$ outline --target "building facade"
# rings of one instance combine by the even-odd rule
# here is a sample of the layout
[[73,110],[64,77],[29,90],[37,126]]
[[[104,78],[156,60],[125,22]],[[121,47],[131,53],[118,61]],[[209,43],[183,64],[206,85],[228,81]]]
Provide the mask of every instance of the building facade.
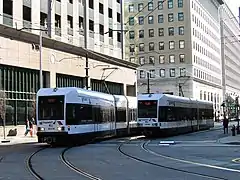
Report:
[[125,22],[129,31],[125,39],[126,47],[125,52],[129,61],[139,63],[141,66],[138,71],[138,93],[143,93],[147,92],[147,73],[149,73],[150,79],[150,93],[167,93],[205,100],[213,102],[216,110],[219,110],[222,99],[222,74],[221,51],[221,34],[220,29],[219,6],[224,3],[219,0],[180,0],[138,1],[130,0],[125,2],[125,6],[124,10],[125,16]]
[[[120,0],[113,1],[109,0],[91,0],[87,1],[86,10],[84,14],[84,1],[68,0],[0,0],[0,87],[1,93],[4,93],[6,97],[6,125],[13,125],[25,124],[26,119],[33,113],[33,102],[35,99],[35,95],[40,86],[39,78],[40,58],[40,50],[41,50],[43,77],[43,87],[62,87],[73,86],[83,88],[86,84],[86,78],[89,86],[93,90],[108,93],[136,96],[136,64],[128,62],[122,59],[123,51],[122,37],[121,32],[112,30],[121,28],[122,10]],[[40,49],[39,33],[42,32],[42,43],[43,47]],[[88,66],[86,66],[86,53],[88,58]],[[85,47],[85,42],[87,42],[87,50]],[[88,68],[88,75],[85,73]],[[85,24],[85,17],[87,23]]]
[[225,5],[221,7],[221,26],[223,35],[222,38],[222,43],[223,49],[222,47],[223,53],[222,51],[223,59],[223,96],[230,96],[233,98],[240,95],[240,78],[239,80],[240,74],[240,59],[239,61],[240,53],[239,51],[240,47],[240,29],[237,16],[236,18],[226,4]]

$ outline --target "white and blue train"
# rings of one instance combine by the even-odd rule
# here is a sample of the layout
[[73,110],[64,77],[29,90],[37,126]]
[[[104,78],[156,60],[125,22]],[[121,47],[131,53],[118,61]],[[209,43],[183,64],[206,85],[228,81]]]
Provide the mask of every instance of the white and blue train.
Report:
[[213,105],[211,102],[203,101],[199,101],[194,99],[164,94],[139,94],[138,97],[138,104],[137,123],[139,128],[141,128],[141,132],[146,136],[167,136],[174,135],[196,131],[201,130],[205,130],[214,127],[214,123],[213,114],[214,114]]
[[37,130],[38,142],[43,143],[54,144],[68,142],[85,142],[97,137],[108,136],[124,135],[128,133],[133,133],[137,132],[136,112],[137,110],[137,97],[129,97],[118,95],[113,95],[72,87],[67,87],[65,88],[43,88],[38,91],[37,96],[36,110]]

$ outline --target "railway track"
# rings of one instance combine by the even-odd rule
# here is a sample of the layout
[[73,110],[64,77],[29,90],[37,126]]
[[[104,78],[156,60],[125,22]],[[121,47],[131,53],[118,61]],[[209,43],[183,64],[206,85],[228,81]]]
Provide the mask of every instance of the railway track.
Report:
[[82,170],[79,168],[75,166],[69,161],[67,159],[65,156],[66,152],[70,149],[72,148],[67,148],[63,150],[60,156],[61,159],[64,164],[71,169],[77,173],[89,179],[94,180],[102,180],[102,179],[90,174],[83,170]]
[[44,150],[48,148],[46,147],[39,149],[30,155],[27,160],[27,163],[26,163],[28,171],[32,174],[33,177],[35,177],[35,179],[40,180],[44,180],[43,176],[42,178],[41,175],[36,172],[32,165],[32,159],[35,155]]
[[[171,170],[187,174],[196,176],[201,177],[208,179],[217,180],[227,180],[227,179],[219,177],[213,176],[208,175],[200,173],[189,171],[176,168],[163,165],[152,162],[136,156],[130,154],[123,150],[123,146],[129,142],[131,142],[130,141],[122,143],[118,147],[118,151],[125,156],[133,160],[143,163],[151,165],[157,167]],[[146,151],[148,151],[149,150],[145,147],[147,143],[147,141],[143,143],[142,142],[141,147]]]
[[[65,148],[60,154],[60,158],[64,165],[65,165],[70,169],[80,175],[92,180],[102,180],[102,179],[88,173],[75,166],[69,161],[67,159],[65,156],[66,152],[72,148],[73,147],[67,147],[69,148]],[[33,157],[37,155],[39,153],[47,149],[49,147],[43,147],[45,148],[41,148],[31,154],[27,159],[26,165],[28,170],[31,174],[36,180],[45,180],[40,173],[37,173],[37,169],[34,168],[32,162]]]

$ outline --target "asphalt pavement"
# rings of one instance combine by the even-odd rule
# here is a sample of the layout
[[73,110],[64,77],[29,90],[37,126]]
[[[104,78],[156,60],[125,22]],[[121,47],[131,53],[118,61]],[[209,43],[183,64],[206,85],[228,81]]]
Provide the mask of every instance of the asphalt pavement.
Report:
[[[118,148],[120,144],[127,140],[126,138],[119,139],[115,139],[73,148],[68,150],[65,155],[66,159],[68,160],[79,169],[97,177],[101,180],[143,180],[148,179],[155,180],[184,180],[221,179],[238,180],[240,173],[240,145],[235,142],[240,142],[240,136],[231,136],[230,125],[229,130],[229,134],[223,134],[222,124],[218,122],[212,130],[204,131],[161,139],[143,139],[133,140],[129,143],[123,144],[122,151],[141,160],[132,159],[119,152]],[[4,143],[0,144],[0,179],[34,179],[26,168],[26,159],[35,151],[43,146],[38,144],[36,137],[11,137],[9,143]],[[60,156],[64,147],[58,148],[49,148],[36,155],[32,161],[34,169],[46,179],[87,179],[66,166],[61,160]],[[173,141],[173,144],[161,144],[163,140],[168,142]],[[142,143],[146,143],[145,147]],[[151,162],[150,164],[145,162]]]

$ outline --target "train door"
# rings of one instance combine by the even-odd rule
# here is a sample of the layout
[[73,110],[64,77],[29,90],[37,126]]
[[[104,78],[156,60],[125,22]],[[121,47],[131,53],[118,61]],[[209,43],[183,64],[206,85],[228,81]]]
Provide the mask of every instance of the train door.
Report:
[[109,116],[110,130],[112,136],[115,132],[115,120],[114,111],[114,107],[112,106],[109,110]]

